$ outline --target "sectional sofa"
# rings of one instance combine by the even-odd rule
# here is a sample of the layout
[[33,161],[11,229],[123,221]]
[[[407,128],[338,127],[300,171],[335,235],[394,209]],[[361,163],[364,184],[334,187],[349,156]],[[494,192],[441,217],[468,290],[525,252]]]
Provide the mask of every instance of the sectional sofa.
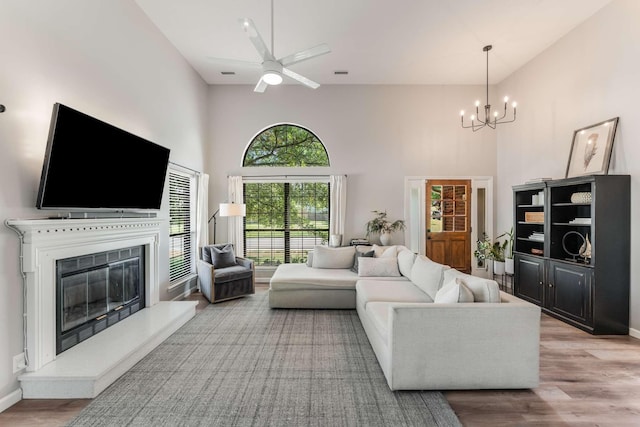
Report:
[[271,308],[356,309],[367,336],[391,390],[504,389],[535,388],[539,381],[539,342],[540,308],[501,291],[495,281],[468,275],[413,253],[404,246],[374,247],[329,248],[322,246],[315,247],[306,264],[287,264],[279,266],[270,281],[269,300]]

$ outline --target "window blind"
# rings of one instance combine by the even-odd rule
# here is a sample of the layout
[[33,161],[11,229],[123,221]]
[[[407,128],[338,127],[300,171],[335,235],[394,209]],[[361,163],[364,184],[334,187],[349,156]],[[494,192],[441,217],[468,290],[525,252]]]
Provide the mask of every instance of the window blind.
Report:
[[170,236],[169,273],[171,282],[181,279],[193,273],[193,256],[192,243],[193,239],[192,224],[193,212],[192,199],[192,184],[193,178],[188,175],[169,170],[169,177],[170,228],[169,238]]

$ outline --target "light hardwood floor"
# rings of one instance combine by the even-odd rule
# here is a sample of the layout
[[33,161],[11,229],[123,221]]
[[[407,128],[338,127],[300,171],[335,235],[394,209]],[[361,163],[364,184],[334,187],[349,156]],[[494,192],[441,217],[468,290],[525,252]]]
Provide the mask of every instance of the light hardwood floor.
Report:
[[[533,390],[496,391],[491,390],[471,391],[453,391],[444,393],[464,426],[609,426],[613,427],[640,426],[640,340],[625,336],[592,336],[543,314],[541,321],[541,354],[540,386]],[[62,426],[90,402],[90,400],[24,400],[0,414],[0,426]],[[199,293],[188,298],[199,301],[198,311],[209,305]],[[256,292],[266,292],[266,287],[258,286]]]

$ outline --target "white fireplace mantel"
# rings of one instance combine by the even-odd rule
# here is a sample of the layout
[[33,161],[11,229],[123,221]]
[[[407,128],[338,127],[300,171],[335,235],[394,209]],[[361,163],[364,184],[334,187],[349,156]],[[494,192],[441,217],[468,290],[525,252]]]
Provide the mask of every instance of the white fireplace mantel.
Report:
[[109,218],[107,219],[58,219],[8,220],[7,224],[21,233],[22,243],[22,268],[25,275],[27,288],[26,315],[27,349],[29,357],[28,371],[36,371],[56,358],[56,306],[55,302],[56,290],[56,260],[140,245],[145,246],[145,306],[150,307],[159,302],[159,275],[158,271],[159,243],[160,233],[167,220],[159,218]]

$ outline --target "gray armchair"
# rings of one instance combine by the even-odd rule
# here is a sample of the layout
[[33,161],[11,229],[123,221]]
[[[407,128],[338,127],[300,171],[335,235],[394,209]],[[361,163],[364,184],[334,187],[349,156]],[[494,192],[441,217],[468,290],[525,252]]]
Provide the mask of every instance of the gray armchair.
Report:
[[255,292],[255,276],[254,261],[240,257],[236,257],[231,244],[208,245],[201,249],[201,258],[197,262],[197,271],[201,292],[209,302],[215,303],[256,293]]

